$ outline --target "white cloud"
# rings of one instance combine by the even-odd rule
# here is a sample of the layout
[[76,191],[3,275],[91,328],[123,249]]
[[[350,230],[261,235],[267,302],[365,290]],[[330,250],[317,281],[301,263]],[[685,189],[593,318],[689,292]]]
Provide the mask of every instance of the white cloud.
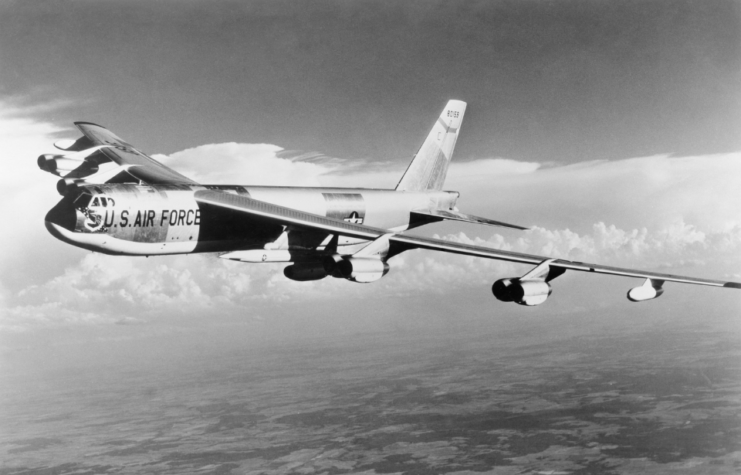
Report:
[[[592,223],[603,221],[624,228],[646,228],[655,232],[679,221],[689,223],[703,230],[728,230],[741,223],[736,204],[741,200],[741,152],[695,157],[658,156],[609,161],[593,161],[564,166],[543,166],[537,163],[496,158],[452,163],[445,189],[461,191],[460,208],[465,211],[521,224],[560,228],[565,226],[585,232]],[[334,159],[306,160],[281,158],[282,149],[274,144],[208,144],[163,157],[165,162],[193,177],[211,183],[236,183],[260,185],[394,187],[405,169],[390,164]]]
[[3,155],[5,168],[0,176],[0,188],[2,192],[0,211],[3,221],[2,245],[0,249],[0,285],[11,293],[17,284],[33,281],[36,273],[48,277],[48,271],[58,259],[56,251],[65,248],[47,233],[43,224],[43,216],[60,198],[56,191],[55,185],[58,178],[41,171],[36,162],[38,155],[54,150],[51,144],[67,131],[49,122],[32,120],[24,116],[25,110],[6,100],[0,102],[0,149]]
[[[211,255],[177,256],[150,259],[114,257],[91,253],[61,275],[45,283],[27,288],[20,293],[2,324],[7,330],[36,325],[79,323],[126,323],[130,315],[146,321],[164,313],[193,316],[218,314],[237,315],[262,303],[277,306],[283,301],[297,299],[308,302],[327,299],[356,301],[371,300],[383,295],[400,295],[444,289],[455,292],[472,285],[489,284],[498,278],[521,275],[527,267],[517,264],[415,250],[392,259],[392,272],[379,282],[363,285],[330,278],[315,282],[299,283],[285,279],[280,265],[236,263],[219,259]],[[468,236],[463,232],[443,237],[455,241],[496,248],[613,265],[677,272],[691,272],[697,276],[740,279],[738,271],[741,267],[741,226],[726,232],[704,233],[689,225],[678,223],[657,233],[636,229],[627,231],[598,222],[587,235],[567,230],[532,229],[515,238],[507,238],[497,233],[486,239]]]
[[154,157],[172,166],[197,181],[204,183],[257,184],[269,186],[291,184],[295,186],[321,186],[317,177],[334,169],[325,165],[304,161],[279,158],[278,153],[284,150],[279,146],[268,144],[249,144],[223,143],[205,145],[181,151],[168,156],[158,155]]
[[513,174],[500,178],[483,174],[464,178],[452,173],[448,185],[462,192],[461,205],[471,212],[484,213],[496,219],[518,220],[519,224],[577,228],[583,232],[593,223],[603,221],[624,228],[646,228],[658,231],[679,222],[688,223],[703,231],[716,231],[727,230],[741,224],[737,203],[741,200],[741,153],[734,153],[692,157],[678,157],[660,156],[626,159],[607,162],[590,162],[564,166],[533,169],[530,173]]
[[[372,162],[364,160],[348,160],[311,153],[288,152],[278,145],[268,144],[231,143],[202,145],[168,155],[154,154],[154,158],[174,168],[197,181],[210,184],[239,184],[273,186],[302,186],[394,188],[406,168],[390,162]],[[483,179],[488,180],[533,173],[542,166],[538,163],[497,158],[477,160],[461,163],[453,162],[450,169],[448,181],[468,186],[480,184]]]

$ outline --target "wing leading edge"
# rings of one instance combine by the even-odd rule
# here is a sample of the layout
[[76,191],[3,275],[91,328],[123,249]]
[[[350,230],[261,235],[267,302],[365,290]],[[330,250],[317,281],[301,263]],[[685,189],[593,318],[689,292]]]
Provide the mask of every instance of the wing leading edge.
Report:
[[[550,266],[562,269],[684,283],[741,289],[741,283],[690,277],[592,264],[501,250],[430,238],[399,234],[391,234],[388,241],[399,250],[417,249],[425,249],[499,260],[537,265],[548,259]],[[260,201],[244,196],[212,191],[203,190],[196,192],[195,197],[198,202],[241,212],[282,224],[323,231],[329,234],[335,234],[363,239],[374,240],[389,234],[388,230],[351,223]]]

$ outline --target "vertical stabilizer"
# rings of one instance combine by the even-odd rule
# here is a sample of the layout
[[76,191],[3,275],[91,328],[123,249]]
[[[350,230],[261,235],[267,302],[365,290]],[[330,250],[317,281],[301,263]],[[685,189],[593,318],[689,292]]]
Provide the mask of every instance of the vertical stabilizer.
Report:
[[397,191],[416,191],[441,190],[444,182],[466,108],[466,103],[458,100],[450,100],[412,161],[396,188]]

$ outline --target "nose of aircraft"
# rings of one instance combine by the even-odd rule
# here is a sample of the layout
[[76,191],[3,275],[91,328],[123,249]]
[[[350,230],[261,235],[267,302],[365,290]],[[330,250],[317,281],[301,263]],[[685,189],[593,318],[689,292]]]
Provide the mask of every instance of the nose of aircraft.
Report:
[[71,199],[65,197],[50,210],[45,217],[45,223],[47,228],[52,234],[56,235],[58,232],[55,226],[71,231],[74,231],[76,220],[76,212]]

